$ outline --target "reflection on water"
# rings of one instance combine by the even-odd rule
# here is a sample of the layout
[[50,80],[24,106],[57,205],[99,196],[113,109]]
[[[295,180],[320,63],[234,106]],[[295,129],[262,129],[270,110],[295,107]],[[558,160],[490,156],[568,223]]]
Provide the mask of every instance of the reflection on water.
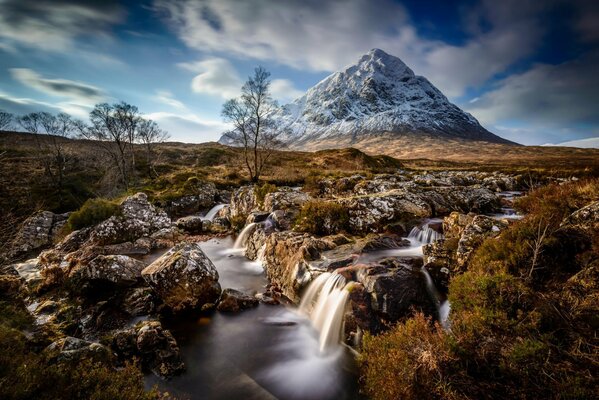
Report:
[[[293,310],[280,306],[261,305],[237,314],[214,313],[194,320],[181,321],[168,327],[177,339],[188,371],[166,382],[155,376],[147,376],[147,386],[157,384],[159,388],[179,398],[198,399],[281,399],[298,400],[355,399],[359,398],[353,358],[345,347],[339,346],[333,351],[321,355],[318,335],[307,318]],[[248,260],[238,251],[232,251],[233,241],[230,237],[201,243],[203,249],[219,271],[221,286],[225,288],[230,287],[251,292],[262,291],[267,282],[259,264]]]

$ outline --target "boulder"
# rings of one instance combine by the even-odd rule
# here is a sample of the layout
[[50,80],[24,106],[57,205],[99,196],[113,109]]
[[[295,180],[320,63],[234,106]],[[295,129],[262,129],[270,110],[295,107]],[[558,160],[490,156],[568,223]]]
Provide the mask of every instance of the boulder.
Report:
[[255,297],[241,292],[234,289],[225,289],[221,294],[220,298],[218,303],[217,310],[223,312],[238,312],[245,309],[256,307],[259,303],[259,299]]
[[203,182],[195,180],[190,186],[187,191],[189,194],[180,197],[172,200],[167,201],[163,204],[166,212],[173,218],[195,214],[205,209],[207,209],[215,205],[220,193],[216,188],[215,184],[211,182]]
[[392,191],[363,196],[357,196],[336,200],[341,204],[347,208],[349,212],[349,227],[352,232],[357,233],[377,232],[381,230],[390,223],[408,219],[423,218],[432,216],[432,210],[429,204],[416,195],[404,190],[392,190]]
[[228,218],[222,217],[216,216],[218,217],[213,218],[212,222],[210,226],[210,231],[213,233],[223,233],[228,231],[231,229],[231,225]]
[[151,371],[159,376],[166,377],[170,377],[183,371],[185,367],[181,359],[179,347],[175,339],[169,331],[163,328],[159,321],[143,321],[134,327],[116,332],[113,336],[111,346],[121,359],[128,359],[132,357],[137,357],[141,360],[142,368]]
[[109,282],[118,286],[133,286],[141,277],[141,272],[145,267],[144,263],[133,258],[123,255],[99,255],[86,264],[79,264],[77,268],[71,270],[69,277],[74,281],[83,284],[92,281],[96,281]]
[[497,237],[503,229],[505,229],[508,225],[506,222],[497,220],[483,215],[478,215],[473,218],[472,222],[465,227],[458,242],[456,253],[456,259],[458,268],[463,269],[469,260],[470,257],[474,250],[480,246],[484,240],[488,238]]
[[210,231],[211,227],[211,221],[205,220],[199,216],[189,216],[180,218],[176,222],[176,226],[180,229],[187,233],[193,234],[197,234]]
[[52,233],[56,215],[49,211],[41,211],[26,219],[17,233],[11,247],[10,254],[11,257],[18,257],[30,253],[35,250],[41,249],[52,244]]
[[245,186],[238,189],[232,194],[231,199],[229,210],[230,218],[237,218],[241,217],[246,218],[253,210],[258,208],[258,201],[255,193],[254,186]]
[[437,289],[446,293],[451,276],[451,272],[456,270],[457,264],[456,257],[456,253],[458,242],[458,238],[444,238],[423,246],[423,255],[424,267],[427,270]]
[[320,259],[322,251],[333,249],[337,245],[325,239],[318,239],[304,233],[285,231],[283,232],[275,232],[267,237],[262,261],[268,278],[273,285],[280,288],[283,294],[293,302],[300,302],[299,293],[319,272],[314,275],[314,271],[310,269],[309,262]]
[[88,341],[69,336],[69,337],[62,338],[52,343],[46,348],[46,352],[52,355],[54,359],[61,361],[90,360],[109,363],[112,357],[110,350],[102,344]]
[[599,229],[599,201],[595,201],[580,209],[576,211],[569,216],[562,222],[561,226],[575,226],[581,228],[585,230],[594,230]]
[[307,202],[311,199],[310,195],[297,189],[286,187],[281,187],[274,192],[266,194],[264,201],[264,209],[270,213],[276,210],[299,210],[303,204]]
[[117,216],[113,216],[97,225],[93,230],[91,234],[91,240],[94,244],[101,245],[115,244],[130,241],[134,241],[145,236],[149,236],[154,233],[163,229],[171,227],[171,221],[166,213],[156,208],[148,202],[147,197],[144,193],[139,193],[129,197],[123,201],[120,206],[121,210],[121,215]]
[[141,316],[148,315],[154,312],[159,302],[151,289],[147,287],[137,287],[135,288],[131,288],[127,293],[124,298],[121,306],[123,310],[132,316]]
[[174,311],[181,311],[187,309],[200,309],[204,304],[213,303],[218,299],[221,289],[218,282],[219,276],[215,267],[208,257],[203,252],[198,243],[190,243],[182,242],[171,249],[144,269],[141,273],[143,278],[154,290],[165,304]]

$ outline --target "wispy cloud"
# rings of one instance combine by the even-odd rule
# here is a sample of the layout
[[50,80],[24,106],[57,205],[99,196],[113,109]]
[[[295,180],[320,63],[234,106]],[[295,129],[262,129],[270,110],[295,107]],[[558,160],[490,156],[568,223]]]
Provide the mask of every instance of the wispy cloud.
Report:
[[164,90],[159,90],[154,97],[154,99],[162,104],[166,105],[173,108],[181,110],[188,110],[188,108],[180,101],[175,98],[171,91]]
[[9,70],[13,78],[24,85],[49,95],[61,97],[66,97],[77,101],[83,104],[94,104],[105,99],[106,95],[102,90],[94,86],[85,83],[64,79],[52,79],[44,78],[34,71],[26,68],[14,68]]
[[199,73],[191,80],[191,89],[197,93],[219,96],[226,99],[238,96],[242,85],[242,80],[233,66],[229,61],[221,58],[212,58],[194,62],[178,64],[180,67],[192,72]]

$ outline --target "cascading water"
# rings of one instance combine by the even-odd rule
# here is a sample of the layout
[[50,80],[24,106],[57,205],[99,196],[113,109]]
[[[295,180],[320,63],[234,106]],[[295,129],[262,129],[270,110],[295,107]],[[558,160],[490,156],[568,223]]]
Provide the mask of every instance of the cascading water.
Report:
[[319,348],[321,353],[324,352],[340,342],[342,337],[345,310],[349,294],[349,290],[351,283],[347,283],[344,277],[338,274],[325,272],[315,279],[309,286],[300,304],[300,311],[309,316],[313,326],[319,333]]
[[251,223],[247,225],[246,225],[240,233],[236,240],[234,244],[234,249],[243,249],[246,241],[250,234],[252,233],[256,226],[256,223]]
[[412,239],[416,240],[421,243],[427,244],[443,238],[444,236],[443,234],[438,232],[430,227],[428,222],[420,227],[418,226],[414,227],[409,234],[407,239]]
[[439,322],[444,329],[449,329],[449,320],[450,304],[447,299],[442,299],[440,294],[437,289],[429,273],[426,268],[422,267],[421,271],[425,277],[427,290],[432,298],[435,304],[438,314]]
[[218,212],[228,204],[218,204],[209,210],[204,217],[202,217],[203,220],[207,220],[212,221]]

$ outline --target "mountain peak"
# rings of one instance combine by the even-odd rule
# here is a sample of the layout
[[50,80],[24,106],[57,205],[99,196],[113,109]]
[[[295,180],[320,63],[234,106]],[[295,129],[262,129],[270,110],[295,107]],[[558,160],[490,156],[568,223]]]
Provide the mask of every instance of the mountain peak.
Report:
[[378,48],[374,48],[360,58],[357,64],[347,67],[344,72],[349,73],[354,73],[359,72],[363,73],[380,74],[391,79],[400,79],[406,76],[414,76],[413,72],[400,58],[393,56]]
[[315,143],[329,143],[350,137],[352,143],[383,133],[439,136],[446,139],[456,138],[494,142],[508,142],[488,132],[475,118],[452,103],[424,77],[416,75],[401,59],[376,48],[361,57],[357,63],[330,75],[310,89],[301,97],[277,110],[272,116],[286,132],[280,139],[293,148],[315,148]]

